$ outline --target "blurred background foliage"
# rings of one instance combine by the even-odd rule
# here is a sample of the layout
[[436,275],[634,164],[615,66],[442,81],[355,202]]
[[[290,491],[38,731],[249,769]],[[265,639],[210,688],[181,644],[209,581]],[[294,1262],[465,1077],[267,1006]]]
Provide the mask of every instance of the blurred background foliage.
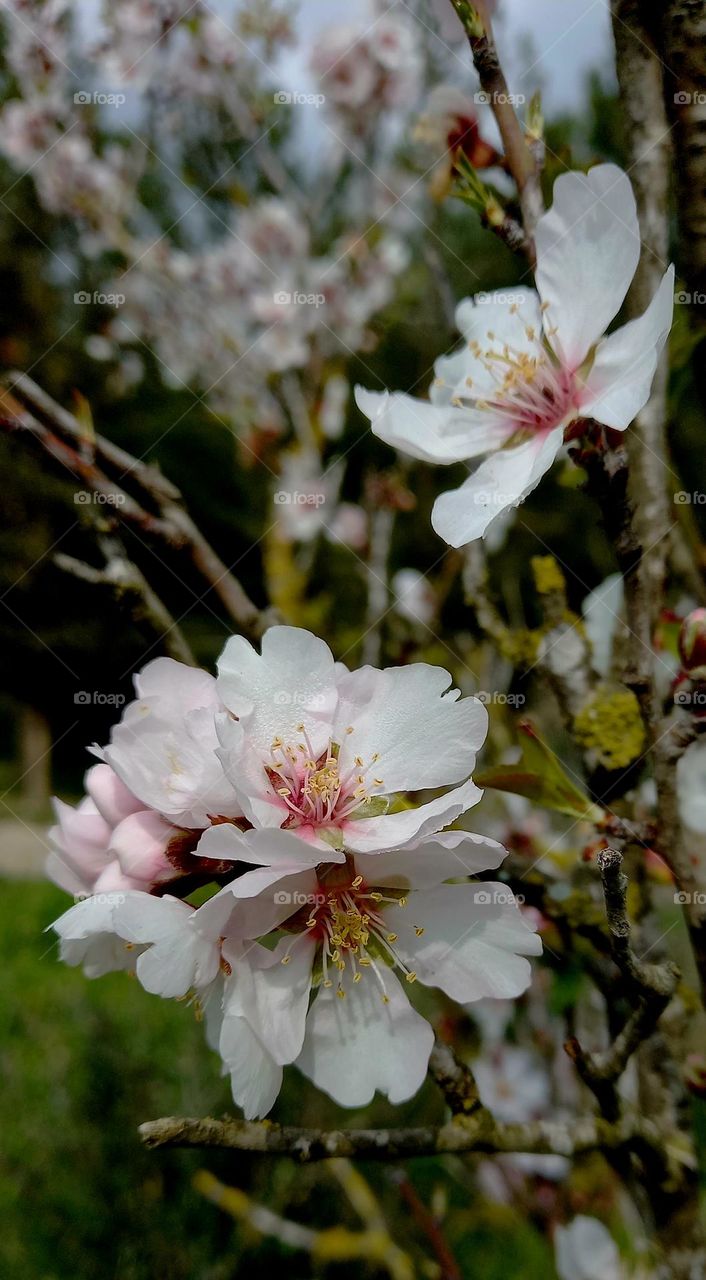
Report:
[[[11,842],[50,815],[22,786],[22,708],[41,713],[53,741],[52,788],[70,799],[80,793],[88,743],[107,739],[115,707],[75,705],[77,690],[103,690],[130,698],[132,673],[160,649],[150,648],[113,598],[63,573],[52,560],[55,547],[91,563],[94,535],[74,497],[76,484],[29,441],[0,435],[1,502],[0,551],[0,634],[6,659],[0,667],[2,833],[9,852],[0,898],[0,1067],[0,1218],[0,1274],[15,1280],[93,1280],[224,1280],[283,1269],[293,1278],[312,1276],[312,1260],[233,1221],[195,1193],[191,1179],[202,1166],[289,1218],[319,1227],[357,1220],[339,1185],[323,1165],[300,1171],[287,1161],[263,1163],[226,1153],[145,1152],[135,1137],[139,1121],[162,1114],[217,1114],[230,1108],[230,1095],[188,1007],[152,999],[120,974],[92,983],[56,964],[56,946],[43,931],[66,903],[56,888],[22,880]],[[157,359],[143,347],[144,378],[118,395],[114,370],[86,355],[86,338],[102,332],[110,319],[97,307],[72,305],[73,287],[55,257],[81,263],[81,287],[91,291],[105,281],[106,261],[85,260],[71,218],[45,211],[31,179],[2,157],[0,165],[0,358],[5,367],[25,369],[55,400],[71,408],[87,403],[100,433],[161,469],[179,488],[195,521],[260,606],[272,585],[272,476],[281,443],[264,435],[255,451],[241,448],[239,427],[189,391],[165,387]],[[447,200],[424,211],[430,231],[408,226],[410,256],[391,301],[371,320],[371,348],[347,359],[347,380],[377,387],[425,387],[433,359],[455,343],[453,326],[435,278],[440,272],[454,299],[521,280],[521,265],[460,201]],[[587,1160],[568,1186],[534,1176],[522,1216],[509,1196],[490,1192],[481,1164],[451,1160],[410,1162],[405,1175],[422,1203],[435,1205],[462,1275],[490,1280],[530,1280],[555,1274],[545,1225],[559,1198],[575,1212],[588,1202],[612,1213],[614,1186],[603,1162]],[[526,503],[510,540],[489,555],[491,586],[500,611],[514,627],[534,627],[539,618],[529,563],[533,554],[554,552],[567,570],[568,602],[572,609],[617,566],[592,502],[558,468]],[[362,659],[367,586],[359,555],[321,536],[292,553],[284,571],[305,563],[304,590],[288,597],[289,621],[315,626],[351,666]],[[181,172],[201,191],[217,184],[206,203],[216,219],[265,188],[248,149],[225,115],[201,110],[179,114]],[[198,659],[211,670],[230,628],[221,608],[177,553],[169,555],[126,533],[125,546],[180,624]],[[671,440],[676,469],[691,489],[705,491],[703,323],[678,307],[671,398]],[[598,69],[586,84],[583,109],[547,123],[547,193],[559,168],[624,157],[620,107]],[[441,661],[467,689],[467,659],[485,671],[499,655],[484,656],[452,562],[441,616],[444,642],[392,615],[385,633],[383,659]],[[407,461],[396,477],[414,501],[396,515],[389,571],[410,567],[443,575],[450,558],[428,524],[431,504],[456,475]],[[430,1085],[418,1099],[394,1110],[379,1102],[362,1113],[342,1113],[289,1072],[275,1115],[281,1122],[353,1125],[440,1119],[442,1101]],[[373,438],[349,397],[342,437],[324,448],[323,462],[347,456],[341,499],[364,504],[369,477],[397,465],[391,450]],[[396,1240],[422,1276],[441,1274],[419,1215],[401,1209],[399,1184],[388,1167],[362,1166]],[[140,183],[141,203],[166,230],[180,215],[169,185],[148,162]],[[549,988],[555,1016],[576,1003],[582,973],[563,970]],[[168,145],[170,122],[156,106],[140,130],[157,152]],[[345,212],[334,199],[319,229],[323,249],[345,222]],[[398,162],[406,173],[423,172],[409,133],[400,139]],[[460,1044],[477,1045],[479,1027],[449,1008]],[[492,708],[500,746],[514,740],[512,710]],[[706,533],[706,510],[678,508],[688,536],[691,520]],[[287,156],[287,127],[279,124],[270,142]],[[4,102],[19,88],[8,70],[0,82]],[[359,1261],[338,1264],[341,1280],[361,1274]],[[225,160],[234,166],[227,186],[218,182]],[[364,1274],[386,1274],[371,1263]]]

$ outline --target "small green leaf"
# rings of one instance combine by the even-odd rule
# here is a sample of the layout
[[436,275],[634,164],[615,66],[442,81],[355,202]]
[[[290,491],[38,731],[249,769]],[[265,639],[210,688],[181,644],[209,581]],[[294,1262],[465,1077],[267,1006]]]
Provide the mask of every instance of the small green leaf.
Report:
[[534,728],[527,720],[519,726],[525,736],[520,760],[517,764],[494,767],[474,776],[474,780],[480,787],[500,790],[524,796],[540,806],[554,810],[571,817],[597,823],[604,817],[604,811],[587,796],[564,771],[558,759],[541,741]]

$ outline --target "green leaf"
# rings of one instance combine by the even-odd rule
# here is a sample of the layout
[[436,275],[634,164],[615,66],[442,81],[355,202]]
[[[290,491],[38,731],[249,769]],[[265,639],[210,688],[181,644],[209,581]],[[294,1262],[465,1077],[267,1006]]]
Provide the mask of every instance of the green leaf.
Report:
[[517,764],[495,767],[474,775],[474,780],[480,787],[500,790],[524,796],[540,806],[551,809],[575,818],[597,823],[604,817],[604,811],[581,790],[564,771],[557,757],[542,742],[530,722],[526,721],[519,725],[525,736],[520,760]]

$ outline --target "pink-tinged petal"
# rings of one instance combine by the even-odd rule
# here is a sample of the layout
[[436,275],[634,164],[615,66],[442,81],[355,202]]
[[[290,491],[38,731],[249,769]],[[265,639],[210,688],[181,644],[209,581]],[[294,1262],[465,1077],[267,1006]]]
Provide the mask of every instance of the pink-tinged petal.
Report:
[[308,1016],[304,1046],[297,1065],[310,1080],[342,1106],[354,1107],[367,1105],[379,1090],[395,1105],[413,1097],[424,1081],[434,1038],[431,1027],[412,1007],[403,988],[391,970],[382,966],[382,975],[388,1002],[383,1002],[381,990],[372,973],[367,971],[362,981],[354,985],[350,966],[341,976],[345,998],[337,996],[335,987],[319,989]]
[[553,463],[562,445],[564,424],[546,433],[538,435],[515,447],[501,450],[488,457],[458,489],[441,494],[434,504],[431,521],[436,533],[453,547],[460,547],[488,534],[496,520],[510,508],[517,507],[533,490]]
[[481,799],[482,791],[470,780],[464,784],[429,802],[403,811],[346,823],[344,831],[346,847],[353,852],[372,853],[396,849],[434,833],[453,822]]
[[125,818],[143,808],[142,804],[128,789],[110,766],[102,762],[91,767],[84,776],[86,789],[101,815],[110,826],[114,827]]
[[171,718],[181,718],[190,711],[202,708],[215,709],[218,704],[215,678],[204,670],[186,665],[168,657],[160,657],[149,662],[135,677],[135,686],[138,700],[154,700],[159,704],[158,708],[160,715]]
[[194,909],[178,899],[168,896],[158,898],[146,893],[134,892],[126,895],[124,902],[116,907],[113,916],[113,927],[128,944],[150,944],[137,960],[136,970],[138,978],[147,991],[168,998],[177,998],[185,995],[193,988],[205,987],[217,977],[221,956],[217,942],[209,938],[194,925]]
[[673,312],[674,269],[671,265],[664,275],[652,300],[642,316],[626,324],[599,343],[591,369],[585,380],[581,405],[583,414],[617,430],[626,429],[648,400],[659,357],[671,328]]
[[147,883],[154,883],[175,878],[175,869],[165,854],[166,848],[175,833],[175,828],[152,810],[142,810],[123,819],[116,827],[111,837],[109,847],[111,853],[116,856],[125,875]]
[[251,952],[244,950],[242,959],[234,959],[232,975],[227,982],[224,1009],[227,1017],[234,1012],[244,1016],[260,1042],[279,1066],[292,1062],[298,1057],[303,1045],[312,979],[312,969],[317,942],[305,934],[281,939],[273,951],[258,947]]
[[[400,936],[395,948],[424,985],[439,987],[456,1002],[467,1003],[487,996],[511,998],[522,994],[531,981],[531,968],[524,956],[541,954],[542,941],[525,921],[506,884],[477,882],[472,884],[444,885],[414,895],[414,921],[407,907],[388,907],[385,913],[385,923]],[[416,935],[411,923],[423,929],[421,936]]]
[[116,900],[107,893],[81,901],[66,912],[51,926],[60,938],[60,958],[71,967],[81,965],[86,976],[90,978],[100,977],[110,972],[134,968],[137,953],[127,951],[121,938],[116,935],[113,925],[113,913]]
[[304,723],[315,748],[323,749],[328,738],[328,730],[336,702],[334,661],[328,646],[305,629],[287,626],[273,626],[263,635],[261,656],[243,637],[230,637],[218,662],[218,689],[224,703],[232,713],[246,720],[245,730],[251,746],[269,755],[272,743],[279,736],[286,742],[301,740],[299,728]]
[[356,402],[362,413],[369,418],[373,433],[392,447],[423,461],[449,464],[481,455],[503,443],[508,437],[508,427],[499,424],[489,415],[474,409],[431,403],[400,393],[376,393],[357,386],[355,394]]
[[[252,830],[241,832],[232,824],[220,823],[204,832],[197,847],[198,856],[221,860],[236,860],[289,873],[312,868],[322,861],[321,852],[293,832],[278,829]],[[344,853],[331,849],[325,860],[334,862],[345,861]]]
[[485,836],[463,831],[449,831],[433,836],[400,849],[367,856],[359,854],[355,859],[356,870],[363,876],[366,883],[378,886],[392,886],[419,890],[436,886],[447,880],[456,879],[498,867],[508,853],[501,844]]
[[226,1016],[223,1021],[220,1038],[220,1053],[230,1074],[233,1099],[242,1110],[246,1120],[263,1118],[270,1111],[276,1100],[281,1087],[283,1071],[263,1046],[244,1018],[239,1016]]
[[614,164],[602,164],[593,167],[587,174],[572,172],[560,175],[555,182],[553,205],[539,220],[535,235],[537,258],[536,281],[545,308],[544,325],[550,344],[563,362],[571,369],[576,369],[619,311],[637,267],[640,251],[640,236],[634,196],[628,177]]
[[284,921],[315,900],[318,889],[317,877],[313,870],[292,873],[280,868],[257,868],[227,885],[197,910],[196,926],[211,937],[227,936],[230,942],[260,937],[277,928]]
[[[357,771],[356,759],[363,759],[362,773],[368,792],[381,794],[447,785],[468,776],[475,765],[476,751],[482,744],[487,733],[488,715],[484,704],[472,697],[460,698],[458,690],[450,688],[453,678],[442,668],[423,663],[415,663],[405,667],[389,668],[379,672],[375,697],[352,723],[353,733],[342,733],[339,766],[342,777]],[[380,778],[382,785],[374,784]]]

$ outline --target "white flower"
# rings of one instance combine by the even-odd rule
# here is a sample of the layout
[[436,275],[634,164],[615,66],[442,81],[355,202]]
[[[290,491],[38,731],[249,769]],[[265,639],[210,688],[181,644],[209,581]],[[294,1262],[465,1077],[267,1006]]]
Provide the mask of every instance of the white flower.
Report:
[[138,698],[125,708],[121,721],[112,731],[110,745],[104,748],[102,755],[134,795],[174,824],[194,828],[206,827],[212,816],[238,816],[240,811],[232,787],[228,784],[216,754],[218,744],[215,719],[223,709],[217,697],[215,679],[207,673],[164,657],[151,662],[134,678]]
[[[196,912],[193,923],[205,935],[225,938],[223,954],[230,961],[229,945],[236,949],[224,987],[224,1017],[220,1051],[234,1074],[236,1096],[242,1098],[247,1085],[249,1115],[264,1115],[273,1102],[274,1067],[295,1062],[310,1079],[343,1106],[366,1105],[378,1089],[396,1103],[411,1097],[423,1082],[433,1041],[432,1029],[410,1004],[405,991],[417,980],[462,1003],[489,996],[507,998],[523,993],[532,976],[527,956],[541,953],[541,941],[524,920],[508,887],[498,883],[445,883],[499,865],[506,851],[487,837],[456,831],[428,838],[404,850],[373,855],[335,853],[320,863],[321,852],[286,831],[257,831],[240,835],[238,857],[261,865],[230,883]],[[255,1036],[247,1052],[268,1056],[261,1097],[256,1097],[257,1082],[243,1076],[232,1055],[242,1047],[231,1018],[244,1019]],[[220,829],[214,827],[205,839],[214,841]],[[275,946],[260,946],[269,933]]]
[[[261,656],[243,637],[230,638],[219,661],[218,693],[233,717],[219,721],[223,764],[246,818],[256,827],[288,827],[307,840],[368,853],[397,847],[450,824],[481,797],[469,777],[487,730],[487,711],[475,698],[460,698],[445,670],[422,663],[382,670],[366,667],[352,673],[335,661],[327,645],[305,630],[285,626],[269,628],[263,639]],[[398,792],[445,786],[467,780],[441,797],[415,807],[388,812]],[[240,833],[226,824],[212,831],[207,856],[238,857],[232,850]]]
[[562,445],[565,428],[577,418],[592,418],[616,431],[626,429],[647,400],[659,355],[671,326],[673,303],[673,267],[669,268],[645,313],[606,337],[604,332],[621,307],[639,259],[640,239],[634,197],[627,176],[612,164],[594,166],[587,175],[572,171],[556,179],[553,207],[538,221],[536,291],[520,289],[464,300],[457,309],[457,325],[466,340],[460,350],[437,361],[428,404],[399,393],[375,393],[357,388],[357,403],[379,437],[413,456],[430,462],[453,463],[488,456],[458,490],[442,494],[435,503],[431,521],[437,533],[455,547],[485,535],[501,513],[522,502],[552,465]]
[[413,568],[402,568],[394,574],[391,585],[396,608],[401,616],[414,623],[428,626],[435,616],[438,605],[433,588],[425,575]]
[[625,1273],[622,1267],[617,1247],[604,1225],[597,1219],[584,1215],[578,1215],[567,1227],[557,1226],[555,1238],[556,1269],[561,1280],[623,1280]]

